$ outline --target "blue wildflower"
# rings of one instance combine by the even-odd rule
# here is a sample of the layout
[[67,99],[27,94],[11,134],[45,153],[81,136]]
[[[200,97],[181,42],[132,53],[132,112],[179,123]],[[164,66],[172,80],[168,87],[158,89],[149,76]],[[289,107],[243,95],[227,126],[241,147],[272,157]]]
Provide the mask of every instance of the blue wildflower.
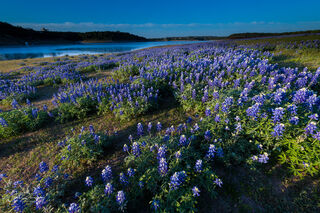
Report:
[[158,169],[160,174],[162,177],[166,175],[167,174],[168,166],[167,168],[167,163],[165,158],[161,158],[159,161],[159,169]]
[[18,196],[14,198],[12,202],[13,209],[17,212],[18,212],[22,213],[26,206],[25,200],[24,202],[23,199],[21,196]]
[[126,200],[125,195],[123,191],[118,191],[116,198],[116,200],[118,204],[118,205],[123,206],[125,203],[125,198]]
[[212,136],[211,135],[211,131],[209,130],[207,130],[204,135],[205,138],[208,142],[210,140]]
[[192,188],[193,196],[196,197],[200,196],[199,192],[200,194],[200,192],[199,188],[195,186]]
[[37,209],[42,209],[46,204],[47,206],[47,201],[45,197],[37,197],[35,202],[36,208]]
[[179,145],[182,146],[187,146],[188,145],[186,136],[185,135],[181,135],[179,141]]
[[132,146],[132,154],[137,157],[139,157],[141,153],[141,151],[138,143],[136,142],[134,142]]
[[76,213],[80,212],[80,208],[78,204],[74,203],[71,203],[68,209],[68,212],[71,213]]
[[309,123],[305,128],[305,132],[307,135],[310,134],[312,135],[317,128],[316,123],[312,121],[312,122]]
[[143,134],[143,125],[140,123],[138,123],[137,126],[137,134],[138,136],[142,136]]
[[122,171],[119,175],[120,183],[124,185],[127,185],[128,184],[128,180],[124,173]]
[[274,127],[272,134],[271,132],[271,134],[272,136],[277,137],[277,138],[282,136],[283,134],[283,132],[285,128],[284,124],[280,123],[278,124]]
[[111,181],[112,177],[112,170],[110,166],[108,164],[102,171],[101,175],[104,182],[109,181]]
[[209,147],[206,157],[211,158],[213,158],[215,154],[216,150],[215,145],[211,144],[210,143]]
[[202,160],[197,160],[195,165],[195,169],[197,172],[201,172],[202,170]]
[[127,174],[129,177],[133,177],[135,173],[134,169],[130,168],[128,168]]
[[123,149],[124,152],[128,152],[129,151],[129,147],[126,145],[128,144],[124,144]]
[[285,112],[284,113],[284,108],[280,107],[279,107],[273,110],[273,116],[272,118],[274,123],[277,123],[281,121],[283,116]]
[[48,171],[49,168],[47,164],[43,161],[39,164],[39,169],[41,173],[43,173],[47,171]]
[[223,183],[222,183],[221,179],[217,178],[215,178],[217,179],[213,182],[220,187],[221,187]]
[[113,192],[113,187],[111,183],[107,183],[105,187],[105,191],[104,189],[106,195],[110,196]]
[[93,178],[91,176],[87,176],[85,180],[85,182],[86,186],[91,187],[93,184]]
[[174,190],[178,189],[178,188],[185,180],[187,176],[186,172],[184,171],[179,171],[181,172],[176,172],[171,176],[169,185],[170,189],[170,190]]
[[160,132],[162,128],[162,126],[160,122],[158,122],[157,125],[157,131]]

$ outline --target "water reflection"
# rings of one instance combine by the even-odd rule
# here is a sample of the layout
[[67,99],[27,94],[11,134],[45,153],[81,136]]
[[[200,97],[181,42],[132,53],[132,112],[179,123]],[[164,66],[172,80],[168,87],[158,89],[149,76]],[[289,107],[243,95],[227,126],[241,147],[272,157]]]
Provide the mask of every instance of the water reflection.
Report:
[[138,42],[116,43],[108,43],[86,44],[75,44],[53,45],[47,45],[11,47],[0,47],[0,60],[24,59],[29,58],[35,58],[48,57],[70,55],[91,54],[112,53],[119,52],[123,52],[156,46],[168,45],[185,44],[198,42],[200,41],[166,41],[164,42]]

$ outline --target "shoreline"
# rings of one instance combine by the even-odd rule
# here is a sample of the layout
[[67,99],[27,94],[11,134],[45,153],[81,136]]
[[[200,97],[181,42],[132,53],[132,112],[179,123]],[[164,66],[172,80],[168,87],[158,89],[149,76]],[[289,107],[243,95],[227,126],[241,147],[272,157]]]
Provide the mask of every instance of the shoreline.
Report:
[[[58,59],[59,58],[63,58],[67,57],[76,58],[79,56],[87,55],[94,56],[99,56],[101,55],[106,56],[112,54],[128,54],[126,53],[141,51],[156,48],[160,48],[177,46],[186,45],[184,44],[171,44],[167,45],[163,45],[150,47],[147,47],[139,49],[135,49],[130,51],[122,52],[108,53],[88,54],[71,55],[44,57],[32,58],[20,59],[0,60],[0,73],[7,73],[11,71],[14,71],[24,66],[33,66],[37,63],[46,62],[52,62]],[[199,43],[203,43],[203,41],[199,41]],[[21,65],[21,64],[25,64],[26,65]],[[198,43],[196,42],[197,43],[192,43],[194,44]],[[211,41],[206,41],[209,42]]]

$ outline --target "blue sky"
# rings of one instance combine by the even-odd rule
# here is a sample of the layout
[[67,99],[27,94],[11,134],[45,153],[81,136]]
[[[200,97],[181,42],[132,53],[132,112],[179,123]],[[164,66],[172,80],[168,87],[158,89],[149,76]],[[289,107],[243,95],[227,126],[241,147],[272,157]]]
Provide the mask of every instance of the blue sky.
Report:
[[0,4],[0,21],[4,21],[17,25],[38,29],[45,27],[50,30],[73,31],[113,30],[125,31],[147,37],[181,36],[196,35],[216,35],[220,36],[240,32],[278,32],[302,30],[316,29],[320,29],[320,0],[307,0],[303,1],[291,0],[270,0],[266,1],[252,0],[231,0],[227,1],[201,0],[173,0],[151,1],[115,0],[111,1],[107,0],[62,0],[45,1],[43,0],[3,0]]

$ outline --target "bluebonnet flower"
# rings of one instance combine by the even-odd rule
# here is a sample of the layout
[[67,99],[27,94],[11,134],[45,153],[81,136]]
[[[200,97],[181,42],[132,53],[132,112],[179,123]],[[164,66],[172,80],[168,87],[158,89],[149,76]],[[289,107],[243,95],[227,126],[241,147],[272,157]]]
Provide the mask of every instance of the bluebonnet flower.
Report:
[[18,109],[19,106],[20,108],[20,106],[16,100],[14,98],[11,104],[14,109]]
[[13,184],[15,188],[18,186],[22,187],[23,185],[23,181],[15,181]]
[[[40,181],[42,178],[40,174],[36,174],[34,178],[38,181]],[[1,177],[0,180],[1,182]]]
[[165,176],[167,173],[167,169],[168,169],[166,160],[165,158],[161,158],[159,161],[159,172],[161,176]]
[[263,154],[259,155],[258,162],[263,163],[267,163],[269,159],[268,155],[265,151]]
[[207,130],[204,135],[205,138],[208,142],[210,140],[212,136],[211,137],[211,133],[210,130]]
[[102,170],[102,174],[101,175],[104,182],[109,181],[111,181],[112,177],[112,170],[110,166],[108,165]]
[[126,145],[128,144],[124,144],[123,149],[124,152],[128,152],[129,151],[129,147]]
[[255,121],[259,115],[258,115],[260,111],[260,105],[261,104],[257,103],[255,104],[251,107],[247,108],[246,112],[247,114],[247,116],[252,117]]
[[192,99],[196,99],[196,90],[194,88],[192,91]]
[[59,167],[58,165],[54,165],[51,170],[54,174],[55,173],[58,171]]
[[140,188],[143,188],[144,184],[144,182],[143,181],[139,181],[138,184]]
[[151,121],[150,123],[149,121],[147,128],[147,132],[148,130],[149,134],[151,133],[152,125]]
[[156,211],[160,208],[160,205],[158,200],[153,200],[151,204],[151,208]]
[[317,128],[316,123],[312,121],[312,122],[309,123],[305,128],[305,132],[307,135],[310,134],[312,135]]
[[83,193],[77,192],[76,192],[74,196],[75,199],[76,197],[76,199],[80,197],[82,194]]
[[160,160],[161,158],[165,158],[166,152],[166,147],[167,146],[163,145],[162,146],[158,148],[157,159]]
[[303,161],[303,166],[304,168],[308,168],[310,165],[308,163],[304,162]]
[[216,150],[215,145],[211,144],[210,143],[209,147],[206,157],[211,158],[213,158],[215,154]]
[[20,212],[22,213],[26,206],[26,204],[22,197],[20,196],[18,196],[14,198],[12,202],[12,206],[13,208],[16,212]]
[[217,178],[215,178],[217,179],[213,182],[220,187],[221,187],[223,183],[222,183],[221,179]]
[[187,146],[188,145],[186,136],[185,135],[181,135],[179,141],[179,145],[182,146]]
[[138,143],[136,142],[134,142],[132,146],[132,154],[137,157],[139,157],[141,153],[141,151]]
[[46,204],[47,206],[47,201],[45,197],[37,197],[35,202],[36,208],[37,209],[42,209]]
[[129,177],[133,177],[135,173],[134,169],[130,168],[129,167],[127,173]]
[[320,131],[317,132],[312,136],[313,138],[318,140],[319,142],[320,140]]
[[308,92],[306,88],[301,88],[303,89],[300,89],[297,91],[295,93],[292,100],[294,100],[292,101],[296,104],[304,103],[306,100],[307,96],[307,92]]
[[202,170],[202,160],[197,160],[195,165],[195,169],[197,172],[201,172]]
[[313,114],[307,117],[313,120],[318,120],[318,114],[316,113],[314,114]]
[[289,121],[291,124],[297,125],[299,121],[299,118],[296,116],[294,116],[290,118]]
[[195,125],[194,123],[193,129],[194,131],[198,131],[200,129],[197,123]]
[[186,119],[188,120],[186,121],[188,124],[192,122],[192,118],[190,116]]
[[125,199],[125,195],[123,191],[118,191],[116,198],[116,200],[119,206],[120,204],[120,206],[124,205],[126,197]]
[[221,121],[220,116],[221,115],[216,115],[214,121],[215,119],[215,122],[219,123]]
[[176,152],[175,155],[176,159],[181,159],[181,151],[180,150]]
[[280,123],[278,124],[274,127],[272,134],[271,132],[271,134],[272,136],[277,137],[277,138],[282,136],[283,134],[283,132],[285,128],[284,124]]
[[75,203],[71,203],[68,209],[68,212],[71,213],[79,213],[80,211],[80,209],[79,205]]
[[227,97],[224,102],[223,102],[221,107],[221,111],[225,113],[228,113],[228,111],[233,102],[233,97]]
[[104,190],[106,195],[110,196],[113,192],[113,187],[111,183],[107,183],[105,186],[105,190]]
[[121,172],[119,176],[120,182],[121,184],[126,185],[128,184],[128,182],[127,178],[123,172]]
[[296,115],[297,113],[297,106],[294,104],[292,104],[287,107],[288,111],[292,114],[290,115]]
[[181,172],[176,172],[171,176],[169,185],[170,189],[170,190],[174,190],[178,189],[178,188],[185,180],[187,176],[186,172],[184,171],[179,171]]
[[137,126],[137,134],[138,136],[142,136],[143,134],[143,125],[140,123],[138,123]]
[[91,134],[95,133],[95,131],[93,125],[89,125],[89,130]]
[[192,188],[193,196],[196,197],[200,196],[199,192],[200,194],[200,192],[199,188],[195,186]]
[[43,161],[39,164],[39,169],[41,173],[43,173],[47,171],[48,171],[49,168],[47,164]]
[[65,173],[63,176],[64,179],[68,179],[69,178],[69,174]]
[[85,182],[85,184],[89,187],[91,187],[93,184],[93,178],[91,176],[87,176]]
[[254,161],[257,161],[258,159],[259,158],[255,155],[250,158]]
[[206,90],[204,90],[204,94],[202,98],[202,101],[203,103],[207,101],[208,99],[208,91]]
[[0,181],[2,181],[2,179],[7,177],[7,175],[3,173],[1,173],[0,176]]
[[175,129],[173,125],[170,127],[170,131],[172,135],[173,135],[173,134],[175,131]]
[[157,125],[157,131],[160,132],[162,128],[162,126],[160,122],[158,122]]
[[37,108],[33,108],[31,111],[31,113],[34,119],[35,118],[38,116],[38,109]]
[[285,112],[284,113],[284,108],[280,107],[279,107],[273,110],[273,116],[272,118],[274,123],[277,123],[281,121],[283,116]]
[[38,186],[34,188],[33,194],[35,197],[44,196],[45,196],[45,191],[39,186]]
[[241,132],[242,128],[241,124],[239,121],[236,125],[236,128],[235,129],[237,133]]
[[128,138],[131,143],[133,142],[133,136],[130,134]]
[[283,100],[286,93],[286,89],[284,88],[279,88],[274,94],[273,98],[275,103],[277,104],[281,104],[281,103]]
[[211,112],[210,108],[208,108],[205,110],[205,114],[207,117],[211,116]]
[[1,116],[0,119],[0,125],[3,127],[7,127],[8,125],[8,124]]
[[317,95],[315,94],[314,94],[310,96],[309,97],[306,101],[309,105],[309,108],[312,109],[313,105],[315,105],[318,99]]

